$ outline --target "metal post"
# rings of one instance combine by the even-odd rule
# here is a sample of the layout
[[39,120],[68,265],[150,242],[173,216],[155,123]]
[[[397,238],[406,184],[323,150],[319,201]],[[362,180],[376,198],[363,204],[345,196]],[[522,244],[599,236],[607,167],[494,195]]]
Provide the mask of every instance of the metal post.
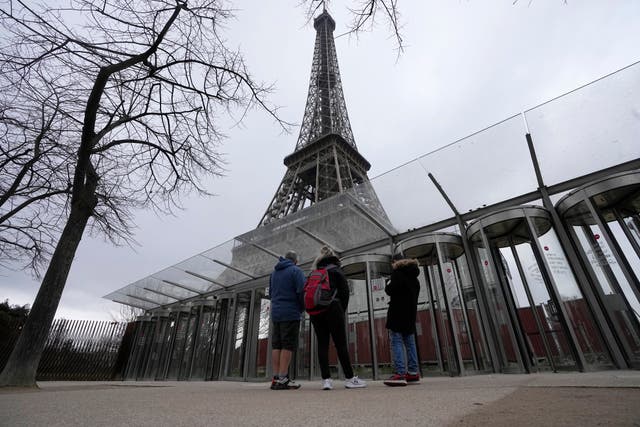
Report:
[[[527,127],[526,134],[526,139],[530,153],[532,162],[536,175],[540,193],[544,206],[551,215],[552,225],[558,236],[562,250],[566,255],[571,268],[577,279],[577,285],[586,299],[591,312],[595,318],[596,324],[605,340],[607,346],[616,365],[622,368],[627,367],[627,363],[624,358],[612,331],[608,323],[605,319],[604,314],[594,295],[590,286],[598,286],[596,282],[590,282],[587,275],[585,266],[581,263],[574,246],[566,231],[568,226],[564,224],[550,198],[547,188],[544,183],[535,151],[535,147],[526,122],[526,118],[523,113],[524,120]],[[588,198],[585,198],[585,202],[589,204]]]
[[373,298],[371,290],[371,270],[370,272],[371,265],[370,261],[366,261],[365,266],[366,269],[365,274],[366,289],[368,306],[369,327],[370,341],[370,349],[372,357],[372,371],[373,379],[379,379],[379,371],[377,361],[377,347],[375,331],[375,322],[373,306]]

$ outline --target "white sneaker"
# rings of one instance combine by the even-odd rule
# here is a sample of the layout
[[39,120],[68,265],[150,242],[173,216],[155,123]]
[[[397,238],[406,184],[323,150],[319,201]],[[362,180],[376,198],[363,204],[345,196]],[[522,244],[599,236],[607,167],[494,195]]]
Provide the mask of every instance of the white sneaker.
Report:
[[352,378],[345,380],[345,387],[349,389],[356,388],[363,388],[367,386],[367,383],[356,376],[352,377]]
[[328,379],[323,379],[322,385],[322,389],[325,390],[332,390],[333,388],[332,379],[330,378],[326,378]]

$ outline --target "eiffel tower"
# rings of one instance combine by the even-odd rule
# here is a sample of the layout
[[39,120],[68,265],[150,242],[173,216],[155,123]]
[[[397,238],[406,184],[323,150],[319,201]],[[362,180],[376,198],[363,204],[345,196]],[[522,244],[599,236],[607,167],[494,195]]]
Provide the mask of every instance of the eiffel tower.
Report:
[[340,193],[350,192],[362,206],[385,223],[390,223],[367,177],[370,164],[358,151],[350,125],[343,93],[333,34],[335,22],[326,9],[313,21],[316,32],[315,46],[307,100],[299,137],[294,152],[286,157],[284,161],[287,171],[258,226],[263,226]]

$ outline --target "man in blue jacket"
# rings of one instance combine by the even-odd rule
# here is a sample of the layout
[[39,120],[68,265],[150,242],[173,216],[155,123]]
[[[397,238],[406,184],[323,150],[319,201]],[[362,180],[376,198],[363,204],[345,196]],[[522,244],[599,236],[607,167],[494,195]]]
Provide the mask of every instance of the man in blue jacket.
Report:
[[293,354],[296,350],[301,316],[304,309],[303,290],[305,281],[304,272],[297,266],[298,256],[294,251],[288,251],[284,257],[280,257],[270,278],[269,291],[271,306],[272,362],[273,375],[271,390],[297,389],[301,386],[288,377],[289,365]]

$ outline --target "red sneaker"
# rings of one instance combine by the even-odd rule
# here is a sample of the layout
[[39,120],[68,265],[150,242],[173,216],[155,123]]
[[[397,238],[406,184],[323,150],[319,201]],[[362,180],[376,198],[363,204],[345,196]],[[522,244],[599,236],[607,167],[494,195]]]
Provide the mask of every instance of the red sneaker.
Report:
[[418,373],[414,374],[412,374],[408,373],[407,375],[406,373],[406,380],[407,384],[419,384],[420,382],[420,376]]
[[397,386],[406,386],[407,384],[406,376],[403,374],[395,374],[383,382],[385,385],[394,387]]

